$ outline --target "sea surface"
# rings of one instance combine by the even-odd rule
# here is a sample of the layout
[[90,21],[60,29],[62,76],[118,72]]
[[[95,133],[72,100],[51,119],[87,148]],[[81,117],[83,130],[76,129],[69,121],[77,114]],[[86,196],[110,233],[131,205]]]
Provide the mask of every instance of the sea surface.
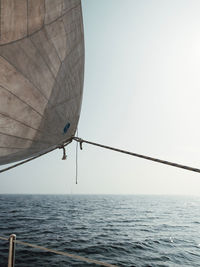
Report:
[[[17,235],[17,240],[23,241],[105,262],[119,266],[134,266],[138,267],[149,266],[182,266],[200,266],[200,197],[169,196],[121,195],[0,195],[0,236],[8,237],[13,233]],[[75,260],[67,257],[17,244],[16,246],[15,267],[72,266],[98,266]],[[0,239],[0,267],[7,266],[8,242]]]

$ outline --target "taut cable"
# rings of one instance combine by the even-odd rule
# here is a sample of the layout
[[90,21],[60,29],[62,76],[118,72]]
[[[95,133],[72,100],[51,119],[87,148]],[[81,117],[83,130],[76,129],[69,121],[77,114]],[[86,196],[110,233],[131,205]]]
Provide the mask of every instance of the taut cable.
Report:
[[[108,146],[101,144],[96,143],[85,140],[78,137],[73,137],[66,143],[63,144],[65,145],[54,147],[54,148],[47,151],[34,157],[28,159],[16,164],[6,168],[0,170],[0,173],[4,172],[19,166],[24,164],[35,159],[44,155],[58,148],[62,148],[67,145],[73,140],[80,143],[80,147],[82,150],[82,144],[85,143],[96,146],[106,149],[112,150],[113,151],[122,153],[141,158],[159,163],[160,163],[178,168],[184,169],[190,171],[200,173],[200,169],[185,165],[168,161],[155,158],[144,155],[139,154],[124,150]],[[77,176],[77,172],[78,172],[76,168],[76,178]],[[77,157],[76,160],[77,162]],[[77,178],[76,181],[77,183]]]
[[116,148],[108,146],[105,145],[92,142],[76,137],[73,137],[73,140],[80,143],[80,147],[82,150],[82,144],[85,143],[96,146],[106,149],[112,150],[113,151],[122,153],[141,158],[152,161],[160,163],[167,165],[173,166],[174,167],[183,169],[194,172],[200,173],[200,169],[184,165],[168,161],[155,158],[144,155],[139,154]]

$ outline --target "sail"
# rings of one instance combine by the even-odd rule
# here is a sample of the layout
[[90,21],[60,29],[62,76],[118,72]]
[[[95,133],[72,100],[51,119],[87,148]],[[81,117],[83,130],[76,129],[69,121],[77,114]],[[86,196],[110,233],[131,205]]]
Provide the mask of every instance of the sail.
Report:
[[31,157],[53,148],[74,136],[77,126],[79,118],[82,99],[84,68],[84,39],[81,0],[0,0],[0,19],[0,164],[5,164]]

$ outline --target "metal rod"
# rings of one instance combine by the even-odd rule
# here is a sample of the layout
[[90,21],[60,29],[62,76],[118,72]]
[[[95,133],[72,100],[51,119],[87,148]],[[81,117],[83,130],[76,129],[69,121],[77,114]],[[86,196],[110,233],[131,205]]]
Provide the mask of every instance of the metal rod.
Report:
[[9,238],[9,248],[8,263],[8,267],[14,267],[15,263],[15,243],[14,241],[16,240],[16,236],[15,234],[11,234]]

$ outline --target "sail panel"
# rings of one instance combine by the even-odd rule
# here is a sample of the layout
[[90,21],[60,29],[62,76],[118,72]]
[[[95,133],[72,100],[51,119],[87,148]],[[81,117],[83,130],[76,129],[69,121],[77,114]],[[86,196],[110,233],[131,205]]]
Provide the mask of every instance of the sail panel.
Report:
[[[84,65],[84,43],[83,26],[81,4],[81,0],[26,0],[28,1],[3,0],[3,10],[10,10],[11,17],[5,18],[2,14],[1,8],[1,29],[3,34],[7,31],[6,35],[1,34],[0,45],[0,160],[0,164],[5,164],[31,157],[49,150],[59,145],[72,137],[75,133],[80,114],[83,87]],[[21,13],[26,7],[26,16],[19,12],[19,7],[15,8],[16,1],[20,3]],[[21,28],[21,19],[26,27],[26,31]]]

